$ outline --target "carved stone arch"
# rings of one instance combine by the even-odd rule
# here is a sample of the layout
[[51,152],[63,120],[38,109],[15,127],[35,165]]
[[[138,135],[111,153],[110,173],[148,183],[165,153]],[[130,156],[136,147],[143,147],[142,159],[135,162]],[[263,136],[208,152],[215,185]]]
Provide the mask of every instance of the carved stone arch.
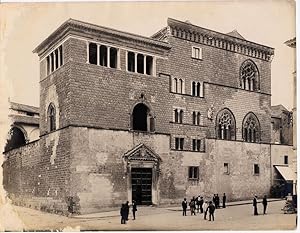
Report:
[[252,112],[250,112],[245,115],[245,116],[242,123],[242,137],[244,141],[251,142],[260,142],[261,140],[261,128],[260,123],[258,117]]
[[[156,117],[152,107],[150,103],[146,100],[144,95],[142,93],[140,100],[136,101],[131,108],[130,113],[130,129],[135,130],[150,132],[154,132],[155,130]],[[143,108],[142,105],[146,108],[142,109],[146,111],[146,119],[143,120],[146,120],[146,127],[147,128],[141,127],[145,129],[142,130],[136,129],[135,124],[136,117],[134,116],[136,108],[139,107]]]
[[231,140],[236,140],[236,121],[234,115],[231,110],[227,108],[222,108],[224,109],[220,110],[216,116],[215,128],[216,130],[216,138],[220,139]]
[[7,139],[6,144],[4,148],[4,151],[8,151],[12,149],[17,148],[24,145],[29,142],[28,136],[26,131],[22,126],[15,124],[13,124],[10,129],[7,135]]
[[[257,66],[251,59],[247,59],[241,64],[240,68],[239,79],[240,87],[244,89],[246,89],[244,85],[243,87],[243,83],[244,79],[250,79],[254,80],[254,88],[253,86],[252,90],[256,91],[260,90],[260,74]],[[248,89],[250,89],[249,87]]]

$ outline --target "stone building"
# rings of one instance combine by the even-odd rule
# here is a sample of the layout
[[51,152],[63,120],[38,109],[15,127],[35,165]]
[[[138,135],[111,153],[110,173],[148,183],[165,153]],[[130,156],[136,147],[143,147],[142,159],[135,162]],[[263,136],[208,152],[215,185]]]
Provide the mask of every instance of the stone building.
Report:
[[4,151],[11,150],[11,149],[19,147],[28,143],[39,139],[39,108],[32,106],[27,105],[13,102],[9,101],[9,112],[10,130],[8,134],[7,142],[5,146]]
[[296,175],[293,169],[293,165],[296,160],[296,155],[293,148],[293,113],[289,111],[282,105],[278,105],[274,106],[271,106],[271,122],[272,130],[271,159],[272,183],[275,191],[277,189],[283,189],[280,191],[281,195],[295,194],[295,185]]
[[255,193],[260,196],[269,193],[271,182],[270,150],[271,134],[271,62],[275,49],[246,40],[236,31],[225,34],[169,18],[166,26],[150,38],[70,19],[64,23],[33,51],[40,57],[40,140],[5,154],[4,173],[4,185],[14,203],[56,212],[65,212],[69,211],[81,213],[93,212],[119,206],[123,201],[135,199],[140,204],[179,204],[183,197],[200,195],[210,197],[215,193],[226,193],[229,200],[251,199]]

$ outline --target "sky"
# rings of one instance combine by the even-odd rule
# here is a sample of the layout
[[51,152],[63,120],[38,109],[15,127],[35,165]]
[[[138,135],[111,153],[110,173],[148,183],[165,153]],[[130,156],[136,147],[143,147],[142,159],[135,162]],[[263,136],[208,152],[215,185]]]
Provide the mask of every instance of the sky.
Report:
[[45,39],[66,20],[70,18],[145,36],[150,36],[162,28],[166,26],[168,17],[174,18],[183,21],[189,20],[192,24],[224,33],[227,33],[235,29],[246,39],[261,44],[275,48],[275,55],[272,62],[272,105],[282,104],[291,111],[293,103],[293,94],[292,90],[293,82],[292,74],[295,69],[295,57],[294,50],[283,43],[295,36],[295,2],[287,0],[259,1],[254,0],[224,1],[218,1],[178,2],[118,2],[84,3],[5,3],[0,5],[0,59],[0,73],[2,80],[0,91],[2,101],[8,98],[13,101],[35,106],[39,106],[39,60],[37,54],[32,53],[33,49]]

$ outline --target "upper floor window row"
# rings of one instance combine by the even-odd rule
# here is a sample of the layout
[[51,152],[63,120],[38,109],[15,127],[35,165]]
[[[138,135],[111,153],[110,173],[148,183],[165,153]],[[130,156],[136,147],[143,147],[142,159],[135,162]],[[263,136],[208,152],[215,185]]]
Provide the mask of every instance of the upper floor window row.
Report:
[[119,53],[119,49],[112,47],[101,45],[94,43],[89,43],[88,46],[88,63],[107,67],[114,68],[120,68],[120,60],[119,62],[120,57]]
[[126,60],[127,58],[126,65],[126,70],[132,72],[148,75],[155,75],[154,57],[147,55],[146,55],[139,53],[127,51]]
[[46,60],[47,66],[47,75],[48,75],[57,69],[61,66],[63,65],[63,50],[62,45],[60,46],[47,56]]

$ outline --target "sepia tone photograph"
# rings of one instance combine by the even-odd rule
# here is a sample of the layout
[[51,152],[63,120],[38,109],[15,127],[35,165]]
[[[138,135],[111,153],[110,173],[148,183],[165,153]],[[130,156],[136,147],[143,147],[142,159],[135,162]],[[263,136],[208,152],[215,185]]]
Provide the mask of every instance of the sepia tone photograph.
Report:
[[0,128],[0,231],[189,231],[297,230],[297,159],[296,42],[296,2],[292,0],[262,1],[238,0],[160,1],[145,2],[129,1],[21,3],[0,3]]

